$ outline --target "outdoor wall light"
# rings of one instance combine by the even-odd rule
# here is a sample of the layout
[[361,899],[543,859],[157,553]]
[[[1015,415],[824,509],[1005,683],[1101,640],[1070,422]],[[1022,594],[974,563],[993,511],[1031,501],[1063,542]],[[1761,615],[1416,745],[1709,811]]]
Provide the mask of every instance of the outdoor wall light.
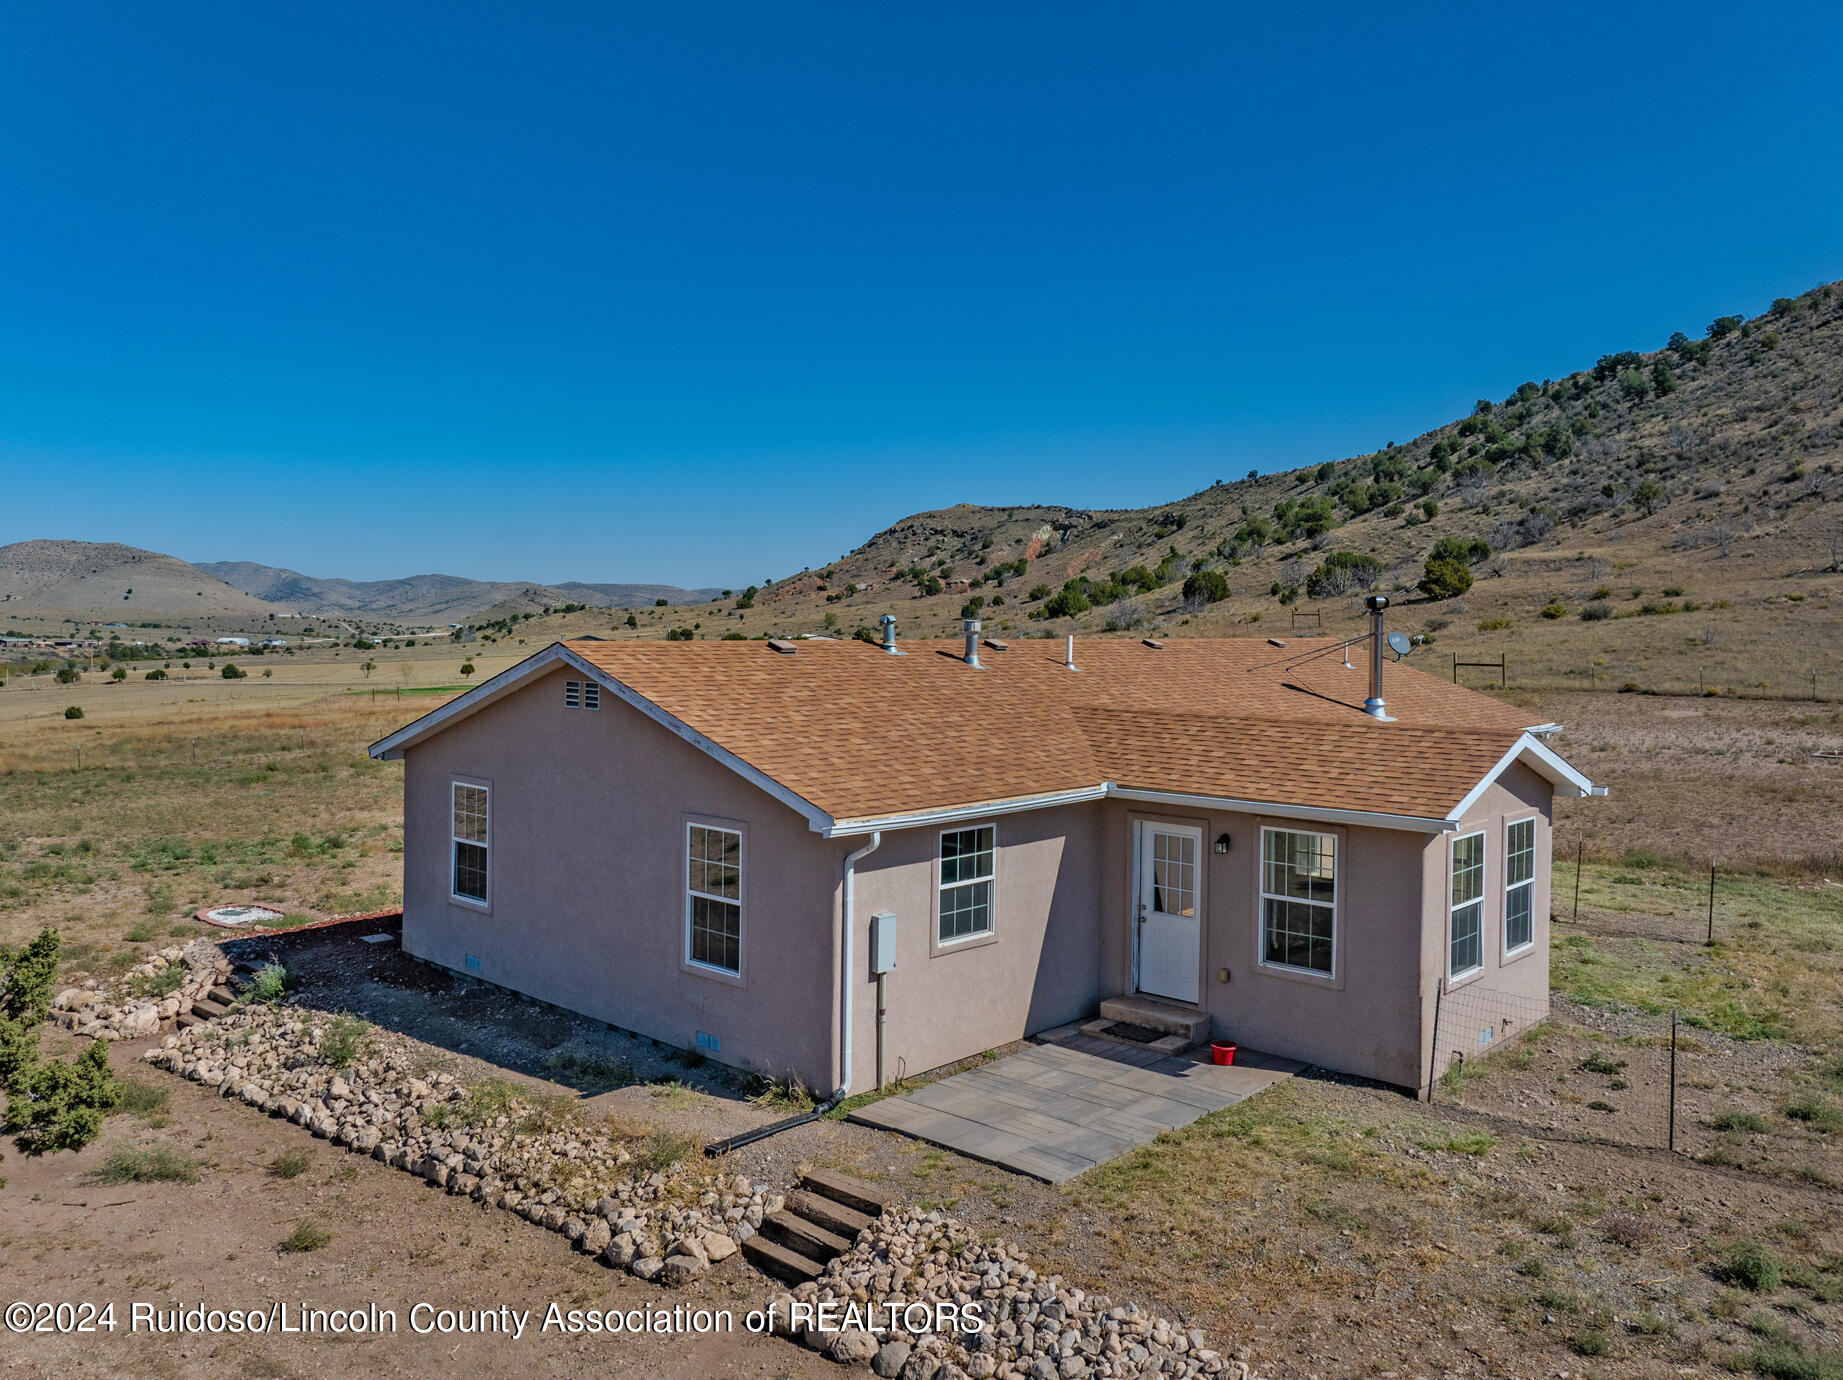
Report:
[[1223,833],[1217,837],[1214,843],[1214,853],[1225,856],[1231,849],[1231,839],[1229,833]]

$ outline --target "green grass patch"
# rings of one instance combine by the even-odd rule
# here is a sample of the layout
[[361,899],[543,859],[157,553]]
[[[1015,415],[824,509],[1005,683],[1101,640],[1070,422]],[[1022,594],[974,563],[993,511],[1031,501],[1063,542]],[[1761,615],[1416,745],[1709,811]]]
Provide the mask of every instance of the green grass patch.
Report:
[[267,1166],[267,1172],[270,1177],[286,1180],[297,1177],[311,1167],[312,1157],[307,1151],[300,1149],[291,1149],[276,1156]]
[[1743,1366],[1770,1380],[1843,1380],[1843,1354],[1828,1350],[1813,1350],[1800,1340],[1778,1340],[1756,1348],[1742,1360]]
[[1476,1156],[1485,1156],[1499,1144],[1495,1137],[1485,1132],[1475,1131],[1459,1132],[1435,1138],[1422,1140],[1420,1143],[1423,1149]]
[[1754,1293],[1771,1292],[1780,1286],[1783,1276],[1783,1265],[1779,1257],[1758,1242],[1744,1241],[1733,1247],[1725,1259],[1716,1266],[1715,1274],[1724,1282]]
[[141,1079],[129,1077],[120,1079],[121,1099],[112,1110],[112,1114],[131,1114],[150,1118],[163,1117],[169,1105],[171,1093],[168,1087]]
[[690,1138],[658,1128],[633,1148],[634,1164],[649,1172],[668,1169],[680,1162],[696,1147]]
[[1764,1117],[1752,1112],[1730,1109],[1717,1114],[1711,1121],[1711,1126],[1717,1130],[1756,1134],[1765,1132],[1769,1127]]
[[1807,1124],[1813,1129],[1825,1133],[1834,1133],[1843,1129],[1843,1110],[1833,1103],[1811,1094],[1804,1094],[1786,1103],[1781,1109],[1785,1118]]
[[286,1253],[305,1253],[318,1250],[329,1244],[334,1238],[334,1232],[313,1220],[302,1220],[280,1244],[279,1250]]
[[133,1183],[169,1182],[188,1184],[198,1182],[200,1163],[160,1147],[144,1149],[121,1148],[111,1152],[92,1177],[95,1183],[110,1185]]
[[1843,901],[1834,888],[1802,886],[1796,880],[1763,871],[1721,874],[1717,884],[1716,945],[1697,944],[1706,923],[1708,873],[1646,854],[1613,864],[1587,864],[1582,870],[1583,906],[1656,922],[1675,938],[1653,940],[1622,935],[1557,934],[1551,938],[1551,981],[1554,991],[1586,1006],[1633,1009],[1663,1017],[1676,1009],[1684,1024],[1744,1040],[1793,1039],[1820,1044],[1843,1039],[1843,1022],[1836,997],[1843,979]]
[[368,1044],[371,1028],[367,1021],[345,1014],[332,1017],[320,1043],[320,1055],[333,1069],[343,1069],[356,1060]]

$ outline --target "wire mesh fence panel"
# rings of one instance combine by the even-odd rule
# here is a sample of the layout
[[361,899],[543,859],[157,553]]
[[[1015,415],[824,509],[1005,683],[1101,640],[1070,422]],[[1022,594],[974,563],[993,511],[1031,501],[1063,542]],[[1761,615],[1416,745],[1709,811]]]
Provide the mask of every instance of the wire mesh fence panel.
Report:
[[1644,1147],[1671,1148],[1673,1072],[1671,1016],[1628,1011],[1609,1012],[1577,1007],[1550,998],[1474,981],[1440,991],[1430,1073],[1432,1102],[1458,1106],[1522,1125],[1538,1138],[1612,1142]]

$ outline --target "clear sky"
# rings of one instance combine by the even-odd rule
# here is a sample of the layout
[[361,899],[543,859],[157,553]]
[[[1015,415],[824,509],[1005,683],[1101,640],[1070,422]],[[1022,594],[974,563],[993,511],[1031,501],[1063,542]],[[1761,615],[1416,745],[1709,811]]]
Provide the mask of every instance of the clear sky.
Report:
[[1042,4],[103,4],[69,0],[0,14],[0,542],[43,536],[125,541],[197,560],[245,559],[359,579],[438,571],[492,578],[737,584],[828,561],[903,514],[958,501],[1140,506],[1247,473],[1368,451],[1537,380],[1843,275],[1843,10],[1834,4],[1420,5]]

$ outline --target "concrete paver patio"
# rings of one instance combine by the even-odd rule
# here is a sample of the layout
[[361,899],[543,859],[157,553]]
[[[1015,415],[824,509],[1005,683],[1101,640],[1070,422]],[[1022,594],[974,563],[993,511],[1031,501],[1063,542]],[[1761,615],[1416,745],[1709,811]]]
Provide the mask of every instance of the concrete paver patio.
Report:
[[1235,1066],[1219,1066],[1080,1034],[1058,1039],[1053,1031],[1049,1042],[915,1090],[867,1105],[851,1114],[849,1120],[894,1131],[1051,1183],[1059,1183],[1263,1089],[1303,1068],[1298,1062],[1242,1051]]

